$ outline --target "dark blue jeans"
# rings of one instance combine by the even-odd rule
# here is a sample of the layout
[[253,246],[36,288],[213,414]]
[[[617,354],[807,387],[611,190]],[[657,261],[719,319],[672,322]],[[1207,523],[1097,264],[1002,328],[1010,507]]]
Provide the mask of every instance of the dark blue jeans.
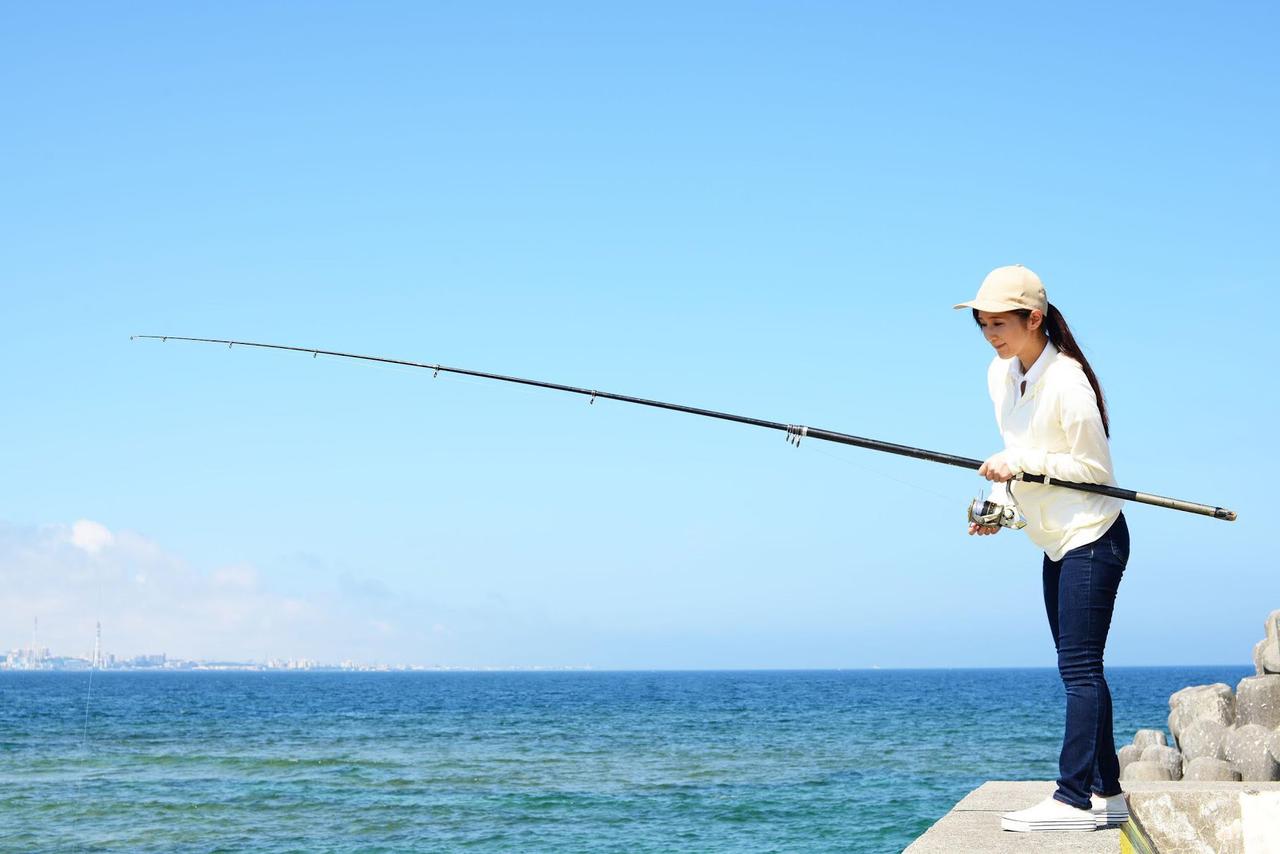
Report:
[[1090,807],[1090,791],[1105,796],[1120,794],[1119,767],[1113,736],[1112,702],[1103,667],[1104,651],[1118,587],[1129,557],[1130,541],[1126,522],[1122,513],[1102,537],[1094,542],[1068,551],[1059,561],[1051,561],[1046,554],[1043,564],[1043,586],[1046,611],[1057,651],[1058,667],[1067,694],[1065,732],[1059,763],[1060,774],[1055,799],[1084,810]]

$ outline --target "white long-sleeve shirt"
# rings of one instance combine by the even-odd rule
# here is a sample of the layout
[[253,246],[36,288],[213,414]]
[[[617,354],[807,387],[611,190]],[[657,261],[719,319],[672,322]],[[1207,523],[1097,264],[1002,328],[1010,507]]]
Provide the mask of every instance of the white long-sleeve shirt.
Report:
[[[1066,481],[1115,485],[1109,446],[1092,386],[1079,363],[1048,343],[1039,358],[1024,375],[1017,359],[994,359],[988,370],[988,385],[1005,448],[1005,458],[1013,472],[1044,475]],[[1067,551],[1099,539],[1117,518],[1124,504],[1120,499],[1036,483],[1010,482],[1009,486],[1027,520],[1027,536],[1053,560],[1060,560]],[[1019,384],[1026,379],[1026,393],[1019,394]]]

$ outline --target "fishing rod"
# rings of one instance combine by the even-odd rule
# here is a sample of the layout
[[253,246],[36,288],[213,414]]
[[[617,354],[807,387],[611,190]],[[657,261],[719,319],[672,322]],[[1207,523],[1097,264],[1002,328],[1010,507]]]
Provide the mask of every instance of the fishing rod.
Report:
[[[311,354],[314,358],[322,355],[431,370],[434,376],[444,373],[473,377],[548,389],[586,396],[592,404],[599,398],[696,415],[784,432],[788,442],[798,447],[802,438],[810,438],[975,470],[984,465],[981,460],[886,442],[818,428],[765,420],[700,408],[562,384],[474,370],[400,359],[313,348],[234,340],[177,336],[137,335],[130,338],[165,341],[172,340],[258,348]],[[1232,521],[1236,521],[1237,513],[1224,508],[1105,485],[1064,481],[1044,475],[1021,473],[1014,480],[1077,490]]]

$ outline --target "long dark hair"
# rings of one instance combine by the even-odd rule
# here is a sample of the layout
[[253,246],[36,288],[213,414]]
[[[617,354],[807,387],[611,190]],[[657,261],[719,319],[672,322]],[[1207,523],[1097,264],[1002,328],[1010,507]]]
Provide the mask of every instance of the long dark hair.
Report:
[[[1051,302],[1043,324],[1050,341],[1057,349],[1080,364],[1094,392],[1106,437],[1110,436],[1109,419],[1102,389],[1096,375],[1074,337],[1063,315]],[[1030,317],[1031,311],[1027,309],[1020,309],[1013,312],[1025,321]],[[973,309],[973,317],[977,323],[979,316],[978,309]]]

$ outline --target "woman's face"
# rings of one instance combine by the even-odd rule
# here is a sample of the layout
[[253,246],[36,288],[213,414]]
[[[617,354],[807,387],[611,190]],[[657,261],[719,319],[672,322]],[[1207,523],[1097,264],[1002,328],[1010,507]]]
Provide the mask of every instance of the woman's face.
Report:
[[1015,312],[1005,312],[997,313],[978,311],[978,323],[988,343],[992,345],[1000,358],[1007,359],[1026,351],[1028,347],[1040,334],[1040,311],[1033,311],[1029,318],[1024,319]]

